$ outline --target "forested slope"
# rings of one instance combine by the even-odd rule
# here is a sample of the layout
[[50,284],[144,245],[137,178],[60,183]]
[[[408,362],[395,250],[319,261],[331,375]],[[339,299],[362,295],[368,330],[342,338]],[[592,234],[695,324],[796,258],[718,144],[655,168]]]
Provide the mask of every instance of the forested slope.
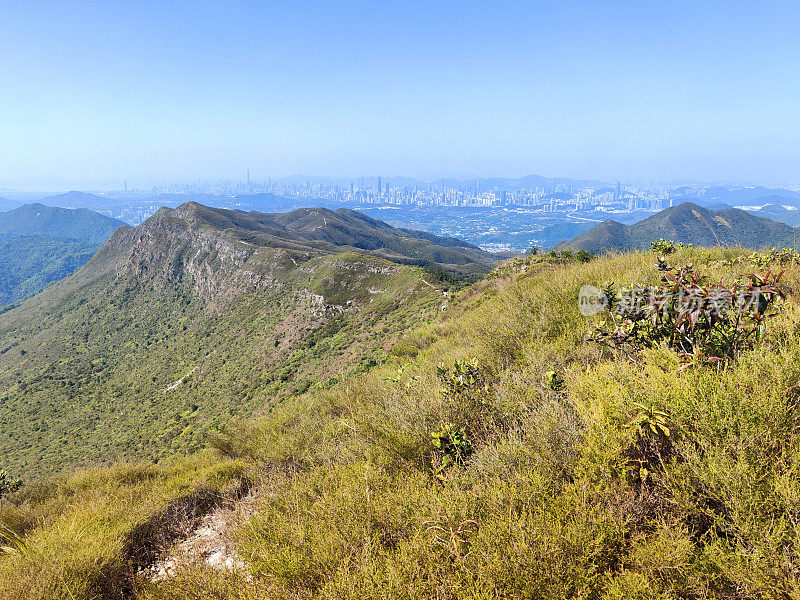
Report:
[[73,467],[127,457],[158,458],[200,449],[207,435],[229,419],[267,411],[286,398],[332,385],[336,380],[380,362],[393,341],[417,323],[433,316],[446,298],[443,293],[452,282],[487,271],[493,257],[469,245],[400,230],[354,213],[311,209],[280,215],[219,210],[191,203],[174,210],[164,209],[138,228],[121,227],[89,263],[75,274],[0,317],[0,455],[4,468],[26,480]]

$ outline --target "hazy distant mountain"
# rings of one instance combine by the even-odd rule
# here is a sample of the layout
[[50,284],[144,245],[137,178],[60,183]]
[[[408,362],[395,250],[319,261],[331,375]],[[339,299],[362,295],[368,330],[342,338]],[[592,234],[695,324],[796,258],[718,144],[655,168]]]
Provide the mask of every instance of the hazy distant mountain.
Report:
[[76,191],[69,192],[47,197],[42,199],[41,203],[51,206],[67,208],[81,208],[93,210],[109,207],[115,207],[123,204],[123,201],[118,199],[96,195],[91,193]]
[[768,203],[758,208],[750,208],[744,209],[752,214],[794,226],[800,225],[800,211],[797,207],[784,203],[785,198],[771,196],[766,198],[762,198],[760,202],[768,201]]
[[609,250],[624,251],[649,248],[651,242],[661,238],[704,246],[729,245],[739,245],[752,248],[767,246],[795,246],[795,240],[800,241],[800,232],[791,226],[754,215],[740,209],[710,210],[693,203],[687,202],[662,211],[633,225],[624,225],[610,219],[569,241],[557,245],[555,249],[585,250],[596,254]]
[[0,211],[6,211],[11,210],[19,206],[20,206],[21,202],[15,201],[5,198],[0,197]]
[[730,204],[757,203],[766,198],[781,198],[790,203],[800,201],[800,193],[791,190],[778,188],[767,188],[758,186],[750,187],[729,189],[721,187],[711,187],[706,189],[704,196],[706,199],[713,200]]
[[800,193],[791,190],[779,188],[768,188],[757,186],[750,187],[730,188],[721,186],[707,187],[699,192],[688,187],[676,188],[670,192],[670,197],[675,205],[687,201],[711,209],[717,209],[723,206],[763,205],[769,203],[786,204],[794,206],[800,206]]
[[78,240],[88,244],[99,245],[105,242],[116,228],[124,224],[120,221],[87,209],[67,209],[37,203],[25,205],[0,214],[0,239],[24,235],[39,235]]
[[122,222],[86,209],[67,209],[35,204],[29,204],[0,214],[0,307],[15,302],[37,293],[51,282],[64,278],[86,263]]

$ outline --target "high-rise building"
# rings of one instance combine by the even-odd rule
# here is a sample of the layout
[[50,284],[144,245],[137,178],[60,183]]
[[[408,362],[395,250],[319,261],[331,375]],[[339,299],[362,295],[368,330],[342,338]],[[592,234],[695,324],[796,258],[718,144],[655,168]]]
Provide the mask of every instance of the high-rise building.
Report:
[[379,199],[382,195],[382,186],[381,177],[377,177],[377,195]]

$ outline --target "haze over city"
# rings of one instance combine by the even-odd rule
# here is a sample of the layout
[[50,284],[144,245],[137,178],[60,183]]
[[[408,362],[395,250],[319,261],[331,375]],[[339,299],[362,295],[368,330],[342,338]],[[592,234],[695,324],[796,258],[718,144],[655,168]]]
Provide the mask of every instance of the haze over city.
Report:
[[0,188],[15,190],[121,189],[124,181],[138,187],[221,179],[243,180],[248,169],[258,181],[298,174],[355,178],[405,175],[434,181],[442,177],[517,177],[529,174],[607,181],[724,181],[796,185],[800,132],[800,43],[796,31],[800,8],[796,2],[442,3],[193,3],[66,3],[1,3],[0,13]]

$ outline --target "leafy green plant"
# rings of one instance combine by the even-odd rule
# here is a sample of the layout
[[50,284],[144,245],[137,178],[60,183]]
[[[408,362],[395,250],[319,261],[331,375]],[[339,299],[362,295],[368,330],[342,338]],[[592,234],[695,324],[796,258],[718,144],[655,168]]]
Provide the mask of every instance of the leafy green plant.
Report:
[[632,405],[636,412],[631,415],[621,415],[625,428],[635,432],[635,438],[622,454],[628,465],[628,476],[630,481],[641,486],[646,485],[652,487],[651,473],[663,470],[665,465],[675,454],[674,434],[676,429],[671,416],[666,411],[656,408],[653,403],[646,404],[634,401]]
[[480,372],[478,361],[474,360],[469,362],[465,361],[456,360],[452,369],[448,368],[440,362],[437,366],[437,374],[451,392],[457,392],[477,387],[483,382],[483,378]]
[[473,452],[472,442],[467,437],[464,429],[457,427],[450,423],[442,423],[438,430],[431,433],[431,438],[433,446],[437,451],[432,461],[433,473],[438,479],[442,479],[444,471],[453,464],[461,464],[467,460]]
[[665,412],[657,409],[652,405],[645,405],[634,401],[633,406],[639,410],[626,426],[629,428],[635,429],[639,435],[643,436],[651,432],[656,435],[662,435],[669,438],[671,434],[670,424],[670,416]]
[[635,285],[615,293],[611,285],[605,289],[609,319],[597,325],[589,339],[628,351],[665,343],[687,361],[722,363],[736,358],[738,354],[763,336],[767,320],[777,314],[778,303],[790,294],[791,290],[779,283],[783,272],[776,274],[769,270],[764,276],[752,273],[732,285],[725,285],[724,281],[713,283],[690,265],[677,269],[667,264],[661,257],[654,267],[664,273],[661,285],[651,286]]
[[562,391],[564,388],[565,382],[563,378],[560,374],[555,371],[550,371],[545,374],[545,387],[551,390],[556,391]]

